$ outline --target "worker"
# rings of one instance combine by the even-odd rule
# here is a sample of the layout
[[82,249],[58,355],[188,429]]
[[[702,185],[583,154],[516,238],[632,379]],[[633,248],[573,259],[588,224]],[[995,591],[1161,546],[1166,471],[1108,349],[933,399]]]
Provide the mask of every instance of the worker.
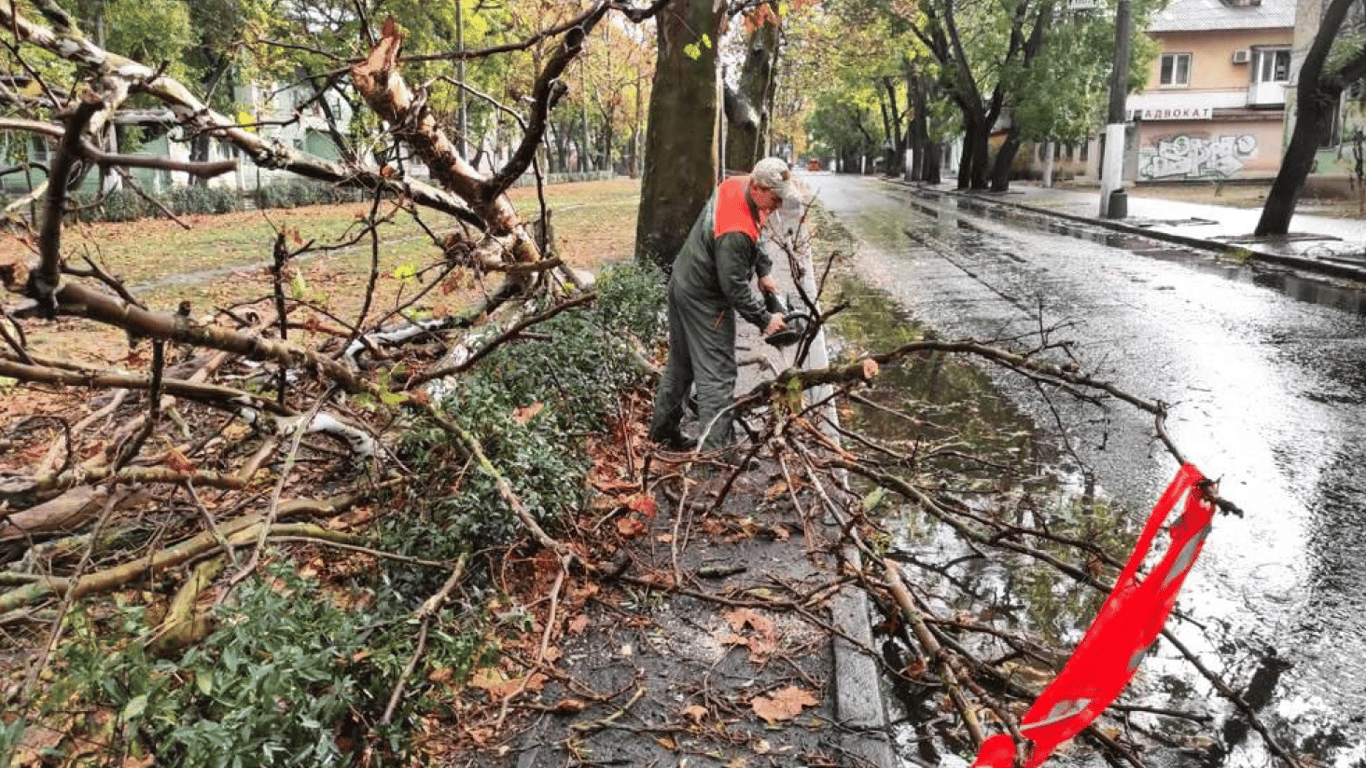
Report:
[[771,157],[759,161],[749,175],[728,178],[717,187],[675,258],[667,289],[669,340],[668,360],[655,400],[649,438],[670,450],[683,451],[695,449],[698,441],[683,434],[681,427],[685,399],[694,384],[702,449],[709,451],[728,446],[732,441],[734,415],[732,409],[737,372],[735,353],[736,313],[769,336],[784,327],[784,315],[767,311],[764,302],[751,291],[750,281],[756,277],[759,289],[774,294],[778,289],[770,274],[772,262],[759,246],[759,234],[768,216],[794,194],[791,170],[782,159]]

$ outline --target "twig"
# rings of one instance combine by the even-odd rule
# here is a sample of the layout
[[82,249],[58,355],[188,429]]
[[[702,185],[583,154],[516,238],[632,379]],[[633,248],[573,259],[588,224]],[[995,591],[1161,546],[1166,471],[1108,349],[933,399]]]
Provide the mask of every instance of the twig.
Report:
[[617,720],[623,716],[646,694],[648,689],[640,687],[629,701],[610,715],[599,720],[575,723],[569,727],[580,734],[587,734],[608,728]]
[[228,580],[229,589],[223,590],[218,599],[219,603],[226,598],[231,589],[247,578],[255,569],[259,562],[267,538],[267,534],[279,511],[280,496],[293,468],[299,447],[310,423],[336,388],[332,387],[314,402],[313,406],[298,422],[293,439],[276,483],[273,489],[269,507],[260,530],[258,539],[247,564],[236,571]]
[[388,725],[402,696],[407,681],[411,676],[425,651],[427,636],[431,620],[436,616],[462,577],[467,563],[467,555],[462,553],[453,568],[449,577],[438,592],[427,599],[415,614],[420,620],[420,624],[416,648],[394,686],[379,724]]

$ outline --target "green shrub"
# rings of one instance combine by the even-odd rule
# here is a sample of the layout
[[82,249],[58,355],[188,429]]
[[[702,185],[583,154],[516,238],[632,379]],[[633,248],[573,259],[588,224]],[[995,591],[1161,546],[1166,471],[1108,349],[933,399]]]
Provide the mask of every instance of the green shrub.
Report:
[[[359,658],[366,658],[363,625],[366,616],[339,609],[311,583],[299,578],[288,565],[272,569],[270,578],[252,580],[239,587],[237,607],[218,611],[218,629],[177,661],[152,658],[136,639],[115,650],[80,611],[72,614],[73,635],[60,654],[66,668],[65,683],[54,690],[53,702],[64,703],[66,692],[119,713],[122,740],[131,755],[156,754],[158,765],[185,768],[253,768],[271,766],[346,766],[352,759],[338,748],[336,738],[351,708],[363,708],[369,694],[358,682]],[[124,612],[124,631],[130,634],[142,626],[139,609]]]
[[[436,387],[437,397],[449,419],[474,437],[539,524],[552,531],[561,527],[561,519],[584,506],[589,458],[577,435],[598,430],[617,412],[617,393],[641,382],[644,373],[631,344],[650,344],[661,327],[663,299],[657,275],[651,270],[626,265],[605,273],[598,282],[599,298],[591,308],[567,311],[533,329],[548,338],[504,345],[469,372]],[[426,557],[449,560],[462,551],[509,543],[525,533],[491,478],[471,460],[457,438],[436,427],[408,434],[399,453],[425,480],[402,502],[409,514],[385,518],[384,547]]]
[[[142,606],[123,608],[107,618],[92,618],[105,611],[77,605],[68,615],[66,638],[54,658],[60,681],[45,695],[42,716],[59,729],[69,723],[70,749],[82,755],[81,762],[53,762],[109,768],[125,765],[124,757],[156,756],[156,765],[168,768],[265,768],[269,766],[347,766],[355,763],[353,751],[342,748],[377,736],[376,765],[384,765],[385,753],[403,766],[417,718],[450,695],[446,687],[429,684],[421,670],[407,679],[407,690],[388,727],[375,726],[416,647],[411,613],[429,593],[402,593],[381,577],[374,582],[381,599],[359,607],[339,607],[319,585],[296,574],[294,564],[284,559],[269,566],[265,575],[244,582],[214,614],[216,630],[176,659],[155,657],[147,651],[148,635]],[[456,617],[449,606],[432,626],[423,660],[426,669],[444,669],[454,684],[463,684],[476,669],[497,663],[497,644],[486,639],[496,620],[483,606]],[[8,765],[29,721],[22,717],[0,723],[0,765]],[[106,746],[93,756],[85,746],[92,736]],[[67,744],[52,748],[53,759],[64,757]],[[104,713],[117,717],[111,725]]]
[[172,188],[162,195],[162,201],[168,209],[177,214],[219,214],[242,210],[242,199],[235,189],[216,187],[192,186],[179,186]]
[[124,222],[138,220],[145,217],[160,214],[156,207],[138,193],[130,189],[118,189],[106,195],[98,206],[99,199],[88,193],[79,193],[73,196],[73,202],[81,208],[81,219],[89,221]]
[[261,186],[254,194],[258,208],[291,208],[312,205],[321,205],[355,201],[365,199],[366,194],[363,190],[345,189],[322,183],[303,181],[288,181]]

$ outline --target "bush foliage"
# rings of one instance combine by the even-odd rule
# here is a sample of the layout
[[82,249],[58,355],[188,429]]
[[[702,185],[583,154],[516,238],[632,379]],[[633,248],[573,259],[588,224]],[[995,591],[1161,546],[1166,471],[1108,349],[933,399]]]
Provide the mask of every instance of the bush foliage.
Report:
[[[450,574],[447,568],[388,560],[354,575],[321,582],[301,577],[281,552],[271,552],[266,572],[239,585],[213,614],[213,632],[183,653],[154,654],[155,622],[141,604],[111,613],[77,605],[71,612],[53,665],[59,680],[27,715],[0,723],[0,765],[16,757],[25,728],[36,721],[65,730],[70,738],[47,750],[53,765],[117,766],[155,755],[156,765],[180,768],[236,768],[352,765],[361,742],[377,748],[373,764],[405,764],[413,732],[450,694],[443,681],[459,684],[497,660],[498,638],[531,631],[527,615],[476,573],[433,622],[420,669],[404,674],[417,646],[413,614]],[[459,429],[476,439],[493,466],[538,522],[553,533],[588,504],[586,437],[618,413],[617,398],[646,375],[633,345],[652,343],[661,326],[662,295],[657,273],[629,265],[603,275],[595,304],[562,313],[533,329],[537,335],[505,346],[433,394]],[[398,447],[399,458],[418,476],[381,517],[375,534],[382,549],[444,564],[485,548],[506,548],[526,537],[491,476],[473,461],[462,438],[436,426],[410,432]],[[380,723],[390,692],[401,678],[409,686],[387,726]],[[82,745],[101,743],[98,756]]]
[[[472,371],[441,387],[437,394],[449,418],[480,441],[487,455],[542,527],[556,531],[561,519],[586,503],[588,458],[581,436],[601,430],[616,412],[620,393],[639,384],[644,374],[634,347],[652,342],[661,329],[663,298],[658,275],[648,267],[622,266],[605,273],[597,283],[598,299],[590,309],[563,313],[534,328],[539,338],[503,346]],[[499,495],[494,479],[478,469],[455,437],[436,428],[410,433],[400,450],[403,459],[431,480],[405,499],[410,515],[389,519],[384,546],[407,552],[419,545],[424,557],[449,558],[467,549],[506,543],[518,534],[518,521]]]

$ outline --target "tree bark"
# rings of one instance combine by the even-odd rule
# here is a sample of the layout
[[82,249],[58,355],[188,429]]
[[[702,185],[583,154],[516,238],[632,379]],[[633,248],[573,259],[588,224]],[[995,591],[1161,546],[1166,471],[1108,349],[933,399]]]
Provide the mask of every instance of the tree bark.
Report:
[[1357,0],[1332,0],[1321,21],[1319,29],[1300,69],[1296,103],[1296,124],[1254,233],[1258,236],[1287,234],[1304,183],[1313,166],[1316,153],[1329,129],[1342,92],[1348,82],[1361,77],[1366,70],[1366,52],[1359,52],[1340,69],[1325,72],[1327,57],[1350,8]]
[[991,179],[991,190],[995,192],[1003,192],[1008,190],[1013,168],[1013,160],[1021,145],[1020,130],[1018,124],[1012,123],[1002,144],[998,149],[992,168]]
[[[764,138],[768,122],[768,102],[774,79],[774,66],[778,44],[778,27],[773,23],[762,23],[748,38],[746,55],[735,96],[746,109],[740,110],[734,117],[727,110],[728,124],[725,152],[726,167],[732,170],[747,171],[766,154]],[[736,120],[742,114],[748,119]]]
[[[658,58],[650,101],[636,239],[637,259],[655,264],[667,271],[700,210],[706,203],[716,182],[718,158],[713,128],[717,114],[716,47],[722,16],[716,0],[676,0],[657,19]],[[711,44],[704,44],[704,34]]]
[[986,188],[987,168],[989,157],[989,129],[979,115],[965,113],[965,120],[962,156],[960,160],[957,178],[957,188],[961,190]]
[[882,77],[880,82],[886,94],[886,99],[889,124],[887,130],[887,138],[890,143],[890,150],[891,156],[887,158],[888,166],[884,169],[887,174],[901,175],[904,165],[904,154],[906,142],[903,130],[903,113],[897,99],[894,77]]

